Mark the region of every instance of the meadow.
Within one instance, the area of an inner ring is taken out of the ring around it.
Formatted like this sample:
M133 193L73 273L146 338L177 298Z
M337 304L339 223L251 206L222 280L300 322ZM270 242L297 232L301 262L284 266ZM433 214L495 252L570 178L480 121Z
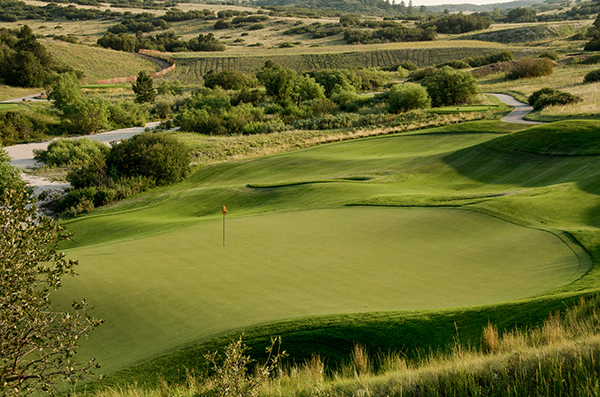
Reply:
M277 155L204 166L184 182L168 189L162 188L64 223L77 238L63 247L70 257L81 259L77 280L66 280L61 297L86 296L106 323L82 344L81 357L96 355L109 382L152 382L158 372L169 382L185 380L185 368L198 368L204 350L244 330L253 346L262 346L269 334L283 335L285 346L296 361L317 353L334 363L342 360L356 342L380 351L403 351L409 358L422 349L447 347L459 327L461 341L478 345L481 329L489 319L503 329L534 324L581 294L597 290L596 250L600 246L596 168L597 157L575 149L570 157L534 154L524 151L527 133L533 137L568 128L569 124L557 125L555 131L543 126L521 131L509 150L505 141L511 131L524 130L524 126L485 121L325 145ZM223 248L221 205L227 205L226 240ZM583 140L597 147L597 139L585 136ZM598 122L581 121L593 131Z

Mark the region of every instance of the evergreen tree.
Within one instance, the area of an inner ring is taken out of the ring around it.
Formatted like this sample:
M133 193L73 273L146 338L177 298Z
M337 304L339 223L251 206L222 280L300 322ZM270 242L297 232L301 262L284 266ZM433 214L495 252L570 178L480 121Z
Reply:
M140 71L135 82L132 84L132 88L136 96L136 101L140 103L150 102L149 103L154 102L155 98L155 91L153 85L153 79L144 71Z

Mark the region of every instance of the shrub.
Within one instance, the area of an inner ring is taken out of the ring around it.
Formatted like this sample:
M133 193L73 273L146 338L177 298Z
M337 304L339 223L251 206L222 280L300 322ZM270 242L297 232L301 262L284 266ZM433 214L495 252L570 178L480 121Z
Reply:
M180 95L184 92L180 81L178 80L171 81L167 80L163 80L156 90L159 95Z
M581 64L595 64L600 63L600 54L595 54L579 62Z
M111 148L106 158L107 169L119 176L141 176L155 181L157 185L165 185L181 181L190 172L190 161L188 149L175 138L164 133L143 133L124 140Z
M45 85L49 100L53 100L53 104L56 108L60 109L69 104L73 103L82 98L82 94L77 75L72 72L70 73L64 73L50 77Z
M49 165L55 166L70 165L79 165L86 164L94 158L99 156L103 157L109 152L109 147L100 141L92 140L88 138L81 138L79 139L59 139L54 141L49 144L46 150L34 150L34 158L45 162Z
M401 66L398 66L397 71L397 76L400 78L405 78L409 76L410 72Z
M257 23L257 24L250 25L247 29L251 31L254 30L260 30L265 28L266 27L265 25L261 23Z
M285 68L279 65L276 65L272 67L265 66L257 75L259 81L265 85L267 95L274 97L278 100L283 101L290 99L293 92L294 82L297 76L296 72L288 68Z
M378 90L390 81L390 75L376 68L368 68L364 69L360 69L353 72L361 79L361 84L359 88L362 91L371 91Z
M576 103L582 101L582 98L566 92L560 92L560 91L555 94L551 95L545 94L540 95L537 101L533 105L535 110L540 110L548 106L555 105L566 105Z
M527 58L516 61L507 74L506 77L510 79L514 79L538 77L552 75L554 66L551 60L547 58L540 58L536 59Z
M528 99L528 103L533 106L535 110L540 110L548 106L555 105L565 105L575 103L582 101L582 98L569 93L557 90L552 88L546 87L534 92Z
M458 70L454 70L449 67L444 67L434 72L431 76L424 78L421 83L426 89L432 101L432 105L436 107L453 105L465 103L477 94L477 80L469 73Z
M388 97L388 110L393 113L404 112L415 109L420 109L429 108L431 105L431 99L425 87L417 84L408 83L400 85L395 85L389 90Z
M585 75L584 80L585 83L590 83L600 81L600 69L596 70L591 71Z
M559 59L559 57L556 51L552 50L545 50L547 51L543 51L539 56L539 58L547 58L551 60L555 61Z
M470 64L462 60L457 60L453 61L447 62L446 63L435 66L439 68L440 68L444 66L449 66L453 68L454 69L466 69L471 68Z
M423 68L412 71L409 75L409 79L412 81L419 81L425 78L426 77L430 76L438 70L437 68L433 67L429 67L427 68Z
M291 42L283 42L278 45L278 48L291 48L296 46Z
M453 14L445 16L442 18L421 25L420 27L425 28L431 26L435 26L438 33L457 34L486 29L491 26L491 20L478 15L471 14L467 15L461 13L459 14Z
M351 72L347 69L326 69L314 73L314 77L317 83L321 84L325 89L326 96L330 97L333 91L354 91L360 88L362 84L361 79L355 73Z
M254 77L238 71L223 71L216 73L212 70L210 70L203 76L204 80L204 85L209 88L215 88L217 85L226 90L239 90L246 88L256 87L258 84L258 80Z
M222 20L218 20L214 25L213 27L218 30L223 29L228 29L232 27L232 25L230 22Z
M398 65L401 67L409 71L413 71L418 69L418 66L414 63L410 61L403 61Z
M93 98L91 99L83 99L68 105L63 108L63 122L70 133L81 135L89 134L103 130L109 126L109 103L105 100L101 98Z
M553 88L547 87L541 89L534 92L529 96L528 100L528 104L532 106L534 105L541 95L553 95L559 92L559 91Z
M144 107L132 102L124 101L120 101L109 106L109 114L108 119L114 128L121 128L135 126L144 126L146 121L146 111Z
M316 82L315 79L307 75L297 77L294 82L294 93L300 97L303 101L316 99L320 99L325 98L325 88Z

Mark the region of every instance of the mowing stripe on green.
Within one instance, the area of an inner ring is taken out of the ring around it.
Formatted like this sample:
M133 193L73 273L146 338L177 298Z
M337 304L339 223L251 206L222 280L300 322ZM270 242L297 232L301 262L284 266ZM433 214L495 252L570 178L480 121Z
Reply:
M236 218L232 213L226 219L226 247L222 246L222 220L206 221L167 233L125 242L73 249L68 255L80 259L79 278L66 280L61 293L65 304L75 297L84 296L97 308L93 313L107 321L82 344L81 357L95 356L102 366L102 373L110 373L190 343L232 330L270 321L313 315L471 306L499 302L535 295L576 279L586 271L568 246L552 233L522 227L482 214L458 209L350 207L346 208L280 212Z

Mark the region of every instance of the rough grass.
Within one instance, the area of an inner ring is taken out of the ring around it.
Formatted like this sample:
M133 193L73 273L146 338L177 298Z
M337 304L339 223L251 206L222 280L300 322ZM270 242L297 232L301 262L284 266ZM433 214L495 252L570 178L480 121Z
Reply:
M527 103L527 99L533 92L545 87L552 87L582 97L583 101L578 103L564 106L552 106L539 111L533 112L525 119L539 121L554 121L567 118L598 118L600 113L600 91L597 84L583 84L583 78L589 71L594 69L595 65L581 65L575 66L566 65L562 66L556 66L552 75L543 77L514 80L509 80L505 78L503 73L491 75L479 80L479 89L485 92L507 93L514 96L521 101Z
M585 32L590 25L590 21L576 22L546 23L542 24L538 23L534 24L519 24L515 27L509 28L504 27L504 29L474 34L464 35L460 37L461 39L476 40L505 43L528 43L551 40L570 37L577 33Z
M440 207L455 206L489 214L520 225L552 232L579 258L582 272L592 262L578 241L597 262L600 245L597 172L600 156L543 156L507 150L492 141L501 133L514 131L515 125L496 122L476 122L443 127L426 131L338 143L285 154L203 167L183 184L148 193L65 224L77 236L68 253L82 260L79 279L64 286L65 296L88 295L92 304L111 318L84 346L84 353L99 355L109 371L189 343L192 347L115 376L116 380L150 379L162 371L165 378L175 379L197 363L204 345L193 345L240 327L267 321L269 314L276 314L290 305L301 305L322 294L335 294L336 299L355 300L355 308L334 308L331 312L383 310L363 299L377 299L374 293L356 294L369 283L310 283L304 288L289 288L287 294L309 293L307 298L289 299L277 291L289 282L306 277L312 272L281 271L290 259L276 254L277 243L264 254L256 250L286 236L275 227L290 227L290 237L307 229L285 221L285 216L302 216L316 209L340 208L347 205L410 206ZM253 346L260 346L269 334L280 333L289 344L293 358L304 358L317 351L335 362L358 341L371 349L440 347L453 337L454 321L466 338L477 338L470 327L479 323L477 334L490 318L501 330L514 324L531 324L562 305L565 298L597 289L600 273L595 266L583 277L547 292L547 296L511 304L420 313L395 312L336 315L281 322L253 329ZM253 252L228 264L220 261L233 253L222 246L220 207L227 204L230 245L258 238L259 244L246 244ZM387 241L399 232L391 226L373 245L376 264L394 245ZM331 233L329 238L315 238L325 252L337 252L327 257L337 261L352 250L336 250L337 243L329 244L340 233ZM269 219L280 219L282 224L244 233L236 224ZM148 256L149 249L169 241L174 245L190 242L174 251L188 259L175 261L167 249ZM253 294L261 295L256 316L245 299ZM120 255L144 257L144 262L129 261L119 267ZM194 289L206 282L218 290L205 299L205 288ZM455 245L468 256L471 244ZM281 260L281 265L267 271L270 261ZM216 320L193 324L212 314ZM320 304L337 304L331 299L319 299ZM205 268L213 264L223 270L219 272ZM131 299L124 296L128 290L137 291ZM174 297L182 291L190 292L180 299ZM299 314L311 312L312 302ZM299 237L293 241L312 241L309 237ZM168 346L156 341L155 336L165 339ZM543 254L545 249L537 249L534 257ZM402 292L389 287L384 293ZM117 286L129 279L126 289ZM376 218L382 222L389 222L386 216ZM343 293L346 284L353 293ZM231 310L220 310L236 302ZM443 246L446 237L436 239ZM385 279L396 273L387 271ZM94 272L94 278L82 279ZM229 296L224 291L238 291ZM102 266L85 265L103 262ZM147 314L143 308L154 308ZM202 269L196 277L189 276Z
M0 85L0 101L8 100L22 97L43 92L43 88L25 88L15 87L4 85Z
M94 83L98 80L116 77L123 77L137 75L141 69L150 72L154 72L161 69L157 64L142 57L129 53L82 45L78 45L61 42L49 42L42 42L46 48L56 59L59 63L71 66L75 69L83 71L85 76L82 83Z
M495 142L510 149L532 153L551 155L596 155L600 154L600 121L564 121L532 128L525 131L518 132L495 139Z

